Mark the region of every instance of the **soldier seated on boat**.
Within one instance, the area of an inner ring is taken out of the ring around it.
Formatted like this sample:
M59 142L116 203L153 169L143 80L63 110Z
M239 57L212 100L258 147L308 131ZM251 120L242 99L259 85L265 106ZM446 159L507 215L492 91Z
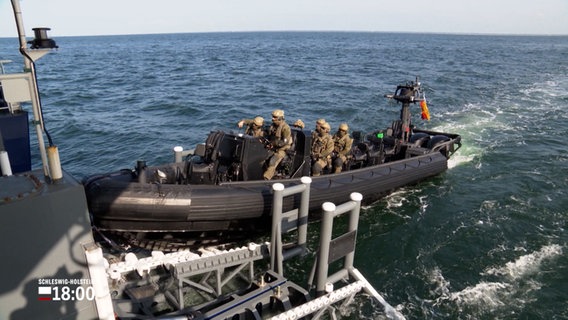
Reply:
M293 127L298 128L303 130L305 126L304 122L300 119L299 119L294 122Z
M263 137L265 134L263 127L264 123L264 119L262 117L258 116L253 119L243 119L237 123L238 127L241 128L245 125L247 126L245 130L245 134L250 135L254 137Z
M315 139L319 134L320 129L322 124L326 123L326 120L322 118L321 118L316 121L316 124L315 129L312 133L312 141L315 140Z
M272 123L268 131L268 137L269 144L267 147L271 149L271 153L267 160L268 160L267 168L264 172L263 176L265 180L270 180L274 176L278 165L286 155L286 151L290 148L292 143L291 130L284 117L284 110L277 109L272 112Z
M349 137L348 130L348 125L345 123L341 123L339 127L337 132L333 135L334 149L331 159L332 160L333 170L334 173L339 173L342 171L343 165L347 160L347 158L351 150L353 139Z
M328 159L331 155L334 149L334 143L332 138L329 133L331 129L329 123L325 122L316 128L315 136L312 142L311 154L312 158L312 176L319 176L327 165Z

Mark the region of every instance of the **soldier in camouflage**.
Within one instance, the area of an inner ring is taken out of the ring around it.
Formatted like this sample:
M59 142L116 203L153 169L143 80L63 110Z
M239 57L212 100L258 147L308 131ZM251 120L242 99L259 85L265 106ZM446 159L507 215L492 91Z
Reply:
M263 127L264 123L264 119L262 117L258 116L253 119L243 119L237 123L238 127L241 128L245 125L246 125L245 134L250 135L254 137L263 137L265 134Z
M339 127L337 132L333 135L334 149L332 156L333 173L338 173L342 171L343 165L347 160L347 158L351 150L353 140L349 137L348 130L348 126L346 123L342 123Z
M322 125L327 122L326 121L326 120L322 118L321 118L316 121L316 124L315 129L312 133L312 141L315 140L318 135Z
M290 148L292 143L291 130L289 126L285 121L284 116L284 110L277 109L272 112L272 124L268 131L268 139L270 143L268 147L272 150L272 154L268 159L268 165L263 175L265 180L270 180L274 175L278 165L286 155L286 151Z
M328 159L333 151L334 145L333 140L329 133L331 129L329 123L325 122L316 128L316 132L314 134L314 138L312 142L311 154L312 158L312 176L318 176L322 174L323 168L327 166Z

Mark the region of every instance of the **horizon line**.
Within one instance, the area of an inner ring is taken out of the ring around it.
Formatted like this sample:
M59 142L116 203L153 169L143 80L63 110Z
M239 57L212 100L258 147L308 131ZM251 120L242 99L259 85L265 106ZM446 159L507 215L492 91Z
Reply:
M469 36L492 36L545 37L566 37L568 34L552 34L530 33L488 33L482 32L478 33L458 32L417 31L382 31L360 30L237 30L233 31L185 31L138 33L95 34L75 35L54 35L50 34L51 37L93 37L116 36L135 36L158 35L192 34L210 34L233 33L374 33L391 34L442 35ZM0 39L18 38L17 34L16 36L0 36Z

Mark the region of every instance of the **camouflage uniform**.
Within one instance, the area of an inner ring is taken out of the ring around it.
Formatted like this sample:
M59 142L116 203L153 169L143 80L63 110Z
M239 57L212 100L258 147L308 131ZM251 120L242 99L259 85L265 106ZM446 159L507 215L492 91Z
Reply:
M334 170L334 173L338 173L342 171L343 164L347 161L347 157L351 150L353 139L349 137L348 130L348 126L345 124L341 124L338 131L334 134L333 138L334 144L334 149L332 157L332 161Z
M322 173L323 168L327 166L327 162L329 157L333 151L334 147L334 143L332 138L329 134L330 127L328 123L324 123L319 129L319 133L315 135L313 140L311 149L312 155L312 176L318 176Z
M326 124L326 120L322 118L321 118L316 121L316 124L315 129L312 133L312 142L316 139L319 134L321 127L325 122Z
M291 130L289 126L284 119L284 112L278 109L273 111L272 115L273 117L273 122L268 131L268 137L273 153L268 159L268 165L263 175L265 180L270 180L274 175L278 165L286 155L286 151L290 148L292 143Z

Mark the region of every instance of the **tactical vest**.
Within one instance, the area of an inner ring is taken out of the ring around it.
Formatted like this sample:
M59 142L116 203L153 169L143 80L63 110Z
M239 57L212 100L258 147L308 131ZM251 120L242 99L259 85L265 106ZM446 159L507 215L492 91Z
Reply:
M333 150L334 149L329 147L334 145L331 137L328 133L322 137L318 135L313 141L312 146L312 153L321 155L321 157L325 157L330 154Z
M269 136L274 147L275 147L279 150L285 150L289 149L292 143L291 130L287 123L284 122L277 126L273 124L270 127L269 132Z
M334 152L335 152L342 155L347 155L349 152L351 148L352 143L352 139L346 134L342 137L337 136L339 135L334 135L333 139L334 141Z
M246 130L245 133L245 134L250 135L256 137L260 137L264 136L264 130L260 127L256 129L254 129L252 125L249 125Z

